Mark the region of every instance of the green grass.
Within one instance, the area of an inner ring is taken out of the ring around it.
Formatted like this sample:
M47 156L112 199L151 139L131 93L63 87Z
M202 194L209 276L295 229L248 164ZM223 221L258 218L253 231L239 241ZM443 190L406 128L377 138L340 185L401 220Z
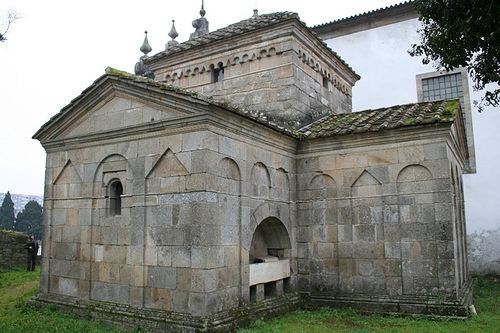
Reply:
M500 282L498 278L489 277L480 279L475 290L475 304L479 315L466 321L454 320L443 320L419 319L377 315L368 316L359 314L351 310L322 309L317 311L295 311L270 320L259 320L246 329L239 329L239 333L297 333L308 332L313 333L346 332L451 332L455 333L468 332L500 332ZM7 272L0 272L0 332L5 333L43 333L48 332L67 333L86 332L95 333L132 332L124 330L117 330L93 321L77 319L74 315L55 310L49 307L42 309L32 308L24 304L38 290L39 268L34 272L29 272L18 270Z
M475 291L475 305L479 315L468 320L453 320L404 317L377 315L363 315L351 310L322 309L317 311L300 311L292 312L268 321L258 320L248 328L238 330L239 333L300 333L304 332L315 333L342 332L354 332L358 333L371 332L409 332L413 333L442 332L464 333L479 332L500 332L500 281L497 277L480 278Z
M7 272L0 272L0 333L21 333L25 332L34 333L74 333L79 332L98 333L131 332L129 331L113 329L93 321L79 319L73 315L56 310L49 307L42 309L33 308L26 305L26 301L37 292L39 285L39 279L40 271L38 266L36 272L28 272L24 270L15 270Z

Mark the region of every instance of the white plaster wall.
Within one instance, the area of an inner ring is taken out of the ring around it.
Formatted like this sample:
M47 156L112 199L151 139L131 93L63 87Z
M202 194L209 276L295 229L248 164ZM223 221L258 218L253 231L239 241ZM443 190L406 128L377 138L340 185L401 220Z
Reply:
M410 48L411 44L419 41L418 29L421 25L416 19L390 25L332 39L325 41L335 51L361 76L361 80L357 83L353 90L353 110L356 111L400 104L417 102L416 82L415 78L416 74L436 70L430 65L423 65L420 58L412 58L407 52ZM477 163L477 174L465 175L464 179L467 225L468 233L500 229L500 170L500 150L498 146L500 142L500 108L488 108L482 113L478 113L476 108L472 106L474 132ZM472 91L472 84L469 79L469 85L471 89L471 102L478 99L483 93Z

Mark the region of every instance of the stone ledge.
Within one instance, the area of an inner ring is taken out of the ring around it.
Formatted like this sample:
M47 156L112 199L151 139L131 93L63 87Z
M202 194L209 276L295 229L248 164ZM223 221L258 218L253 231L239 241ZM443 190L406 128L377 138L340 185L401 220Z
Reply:
M467 319L470 314L469 306L473 304L473 285L474 281L470 281L463 289L459 298L455 300L447 299L442 299L438 297L391 297L380 297L330 296L310 295L306 296L308 300L305 304L308 309L314 309L322 307L343 308L352 308L364 313L378 313L405 316L405 315L431 317L442 317L454 319Z
M30 304L37 307L46 306L53 306L60 310L73 313L80 317L94 320L115 326L134 328L141 327L148 332L177 332L181 333L202 332L233 332L239 327L246 325L255 320L301 308L301 300L298 294L293 293L230 310L207 316L199 317L185 314L149 309L139 309L124 305L104 302L90 301L50 294L36 296L30 300Z

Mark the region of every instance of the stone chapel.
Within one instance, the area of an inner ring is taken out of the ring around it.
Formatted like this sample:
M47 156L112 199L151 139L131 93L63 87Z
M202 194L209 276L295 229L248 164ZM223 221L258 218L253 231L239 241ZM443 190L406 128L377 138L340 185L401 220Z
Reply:
M466 172L469 154L459 101L417 103L352 113L352 88L360 76L304 24L294 12L259 14L211 33L203 8L193 25L196 29L189 40L179 44L174 25L164 51L148 57L151 50L146 36L134 74L110 68L34 134L46 151L42 268L40 293L33 301L89 314L95 318L158 332L230 331L254 318L301 307L352 307L362 311L466 317L472 305L471 281L467 268L464 203L461 175Z

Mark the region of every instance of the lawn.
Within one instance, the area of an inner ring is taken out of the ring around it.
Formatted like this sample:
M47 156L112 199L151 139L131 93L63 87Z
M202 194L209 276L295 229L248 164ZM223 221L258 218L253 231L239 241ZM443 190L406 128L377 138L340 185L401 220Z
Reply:
M464 332L500 332L500 278L480 278L475 290L475 304L479 315L466 321L454 320L439 320L406 318L376 315L366 316L347 310L324 309L316 311L298 311L289 313L271 320L259 320L246 329L240 329L238 333L278 333L309 332L313 333L346 332L449 332L457 333ZM38 286L39 270L33 272L19 271L0 272L0 333L18 333L27 332L32 333L59 332L63 333L88 332L94 333L107 332L135 332L131 331L113 329L93 321L79 319L74 316L48 308L42 309L36 309L25 305L26 301L36 293Z

